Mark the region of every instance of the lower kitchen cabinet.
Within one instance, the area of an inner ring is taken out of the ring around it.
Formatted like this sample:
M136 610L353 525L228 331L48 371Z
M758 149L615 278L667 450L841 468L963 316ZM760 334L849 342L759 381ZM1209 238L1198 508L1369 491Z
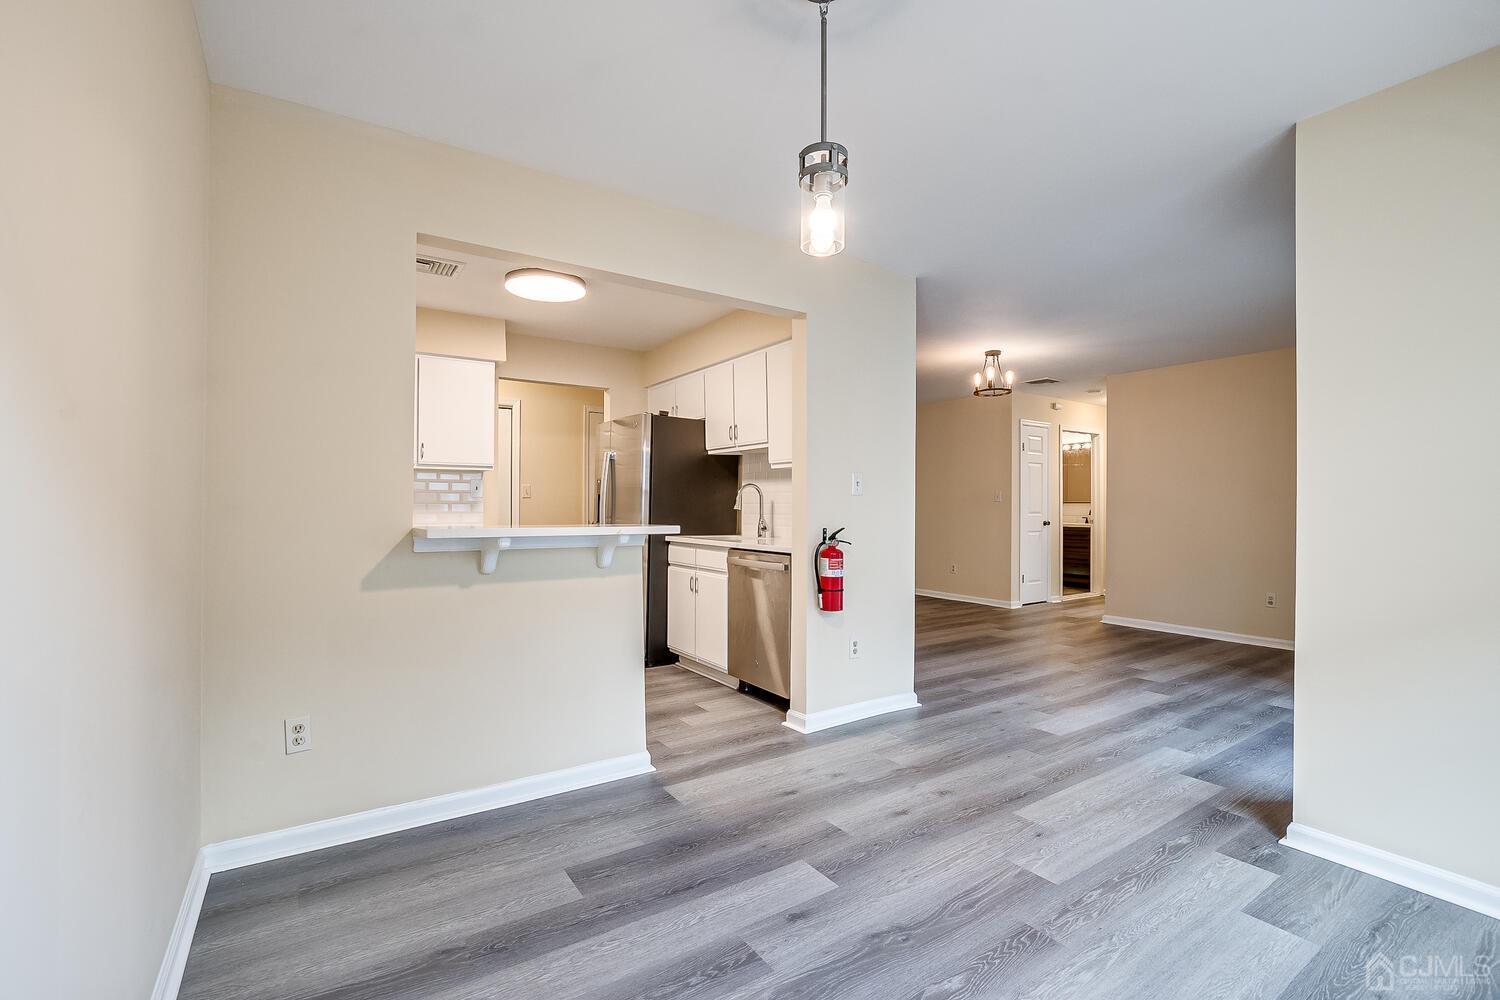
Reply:
M667 587L667 644L675 653L721 671L727 670L728 638L728 578L724 551L673 544L669 546L669 561Z

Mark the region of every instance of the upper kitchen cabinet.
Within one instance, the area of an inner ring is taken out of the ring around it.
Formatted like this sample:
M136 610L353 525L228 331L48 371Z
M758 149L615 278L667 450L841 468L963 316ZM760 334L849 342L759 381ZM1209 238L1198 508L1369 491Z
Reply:
M765 445L768 436L767 356L763 350L732 362L734 383L735 417L734 444L739 449Z
M494 468L496 416L496 366L494 362L418 354L416 358L416 406L414 460L416 466L448 468L490 469Z
M734 448L734 429L735 415L733 363L724 363L709 369L704 373L705 383L705 442L709 451Z
M705 376L703 372L696 372L650 387L647 391L647 411L654 414L663 413L672 416L690 419L705 419Z
M792 341L787 341L773 346L766 351L768 416L767 459L772 468L790 468L793 463L793 402Z
M767 374L766 353L761 351L733 361L714 366L705 372L705 438L708 451L741 451L765 446L767 442Z

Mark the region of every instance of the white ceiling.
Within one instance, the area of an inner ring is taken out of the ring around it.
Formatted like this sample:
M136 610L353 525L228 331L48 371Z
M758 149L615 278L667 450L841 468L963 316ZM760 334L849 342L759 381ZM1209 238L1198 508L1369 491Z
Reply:
M918 278L919 392L924 399L960 395L984 348L1000 347L1023 378L1050 374L1066 380L1050 391L1078 398L1104 374L1286 345L1293 340L1293 125L1296 121L1500 43L1500 5L1493 0L1262 0L1234 5L1185 0L834 0L830 15L830 136L851 149L849 252ZM385 0L196 0L212 79L567 175L796 240L795 155L817 136L817 15L808 0L574 0L530 3Z
M508 332L639 351L648 350L672 338L702 326L735 310L735 304L722 300L693 297L655 286L626 282L600 271L541 261L519 255L496 252L476 253L459 249L452 243L440 241L419 241L414 251L465 264L459 274L449 278L416 273L416 302L418 306L506 319ZM532 266L550 267L585 278L587 295L577 302L557 303L536 302L517 297L503 289L503 278L509 270Z

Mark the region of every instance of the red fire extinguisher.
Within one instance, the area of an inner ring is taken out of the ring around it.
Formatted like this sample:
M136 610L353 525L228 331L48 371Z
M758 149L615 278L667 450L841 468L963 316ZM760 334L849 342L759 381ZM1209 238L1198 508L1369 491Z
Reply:
M851 543L838 537L844 528L837 529L830 535L825 527L823 531L823 539L814 550L814 568L817 590L818 610L825 612L841 612L844 607L844 554L840 547Z

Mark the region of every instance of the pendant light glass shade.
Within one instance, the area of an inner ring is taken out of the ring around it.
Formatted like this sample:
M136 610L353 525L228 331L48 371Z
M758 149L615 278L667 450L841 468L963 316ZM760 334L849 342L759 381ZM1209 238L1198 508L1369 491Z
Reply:
M803 177L802 195L801 249L806 254L819 257L831 256L841 252L845 245L845 187L843 175L833 170L822 170Z

